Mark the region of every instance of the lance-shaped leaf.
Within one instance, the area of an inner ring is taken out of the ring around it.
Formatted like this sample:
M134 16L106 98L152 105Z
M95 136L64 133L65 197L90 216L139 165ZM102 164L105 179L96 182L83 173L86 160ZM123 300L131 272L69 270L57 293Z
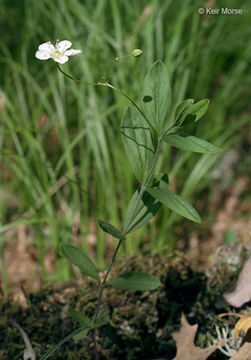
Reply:
M142 291L153 290L159 287L161 284L160 280L156 277L152 275L146 273L140 272L128 272L126 273L121 275L115 278L108 281L107 284L112 285L121 289L126 290L137 290Z
M98 220L99 225L104 232L108 233L114 237L118 239L123 240L125 239L125 237L117 228L110 224L104 221L100 220Z
M177 119L176 120L176 124L180 126L184 126L189 125L199 120L206 112L208 108L209 103L209 99L204 99L194 104L192 104L190 99L189 98L190 101L186 100L184 100L188 102L184 104L184 102L180 104L180 110L183 103L183 108L180 112L179 110L179 115Z
M154 154L154 150L151 137L150 129L146 124L143 118L134 108L128 107L123 117L121 126L121 130L122 138L126 153L128 157L133 171L137 179L142 183L144 182L153 162Z
M98 272L92 260L78 248L74 246L65 244L61 246L61 249L63 253L71 263L72 263L79 268L82 273L87 275L95 279L99 282L100 282L100 280Z
M175 134L170 134L165 136L164 138L165 142L172 146L173 146L182 150L200 153L213 153L220 152L221 150L208 142L204 140L194 136L182 133L173 133Z
M139 203L133 219L131 221L130 226L129 223L132 215L139 195L140 190L136 190L131 199L128 206L125 216L124 225L124 229L127 229L127 233L133 232L141 227L151 220L159 210L162 206L162 203L157 200L148 193L146 191ZM163 188L164 189L168 189L168 177L165 173L160 180L161 181L156 182L155 187Z
M187 218L195 222L200 222L201 220L199 215L195 209L184 199L183 198L167 189L152 187L153 188L147 189L147 192L170 209L186 218Z
M89 332L91 328L89 327L83 330L77 334L73 336L73 339L77 341L77 340L81 340L88 335L88 331Z
M69 313L74 320L80 323L80 325L88 327L91 327L91 322L84 314L73 309L69 309Z
M165 65L160 61L155 62L146 76L144 83L143 96L143 101L144 111L147 118L150 122L155 130L160 134L170 125L167 119L171 104L171 93L169 77L167 69Z

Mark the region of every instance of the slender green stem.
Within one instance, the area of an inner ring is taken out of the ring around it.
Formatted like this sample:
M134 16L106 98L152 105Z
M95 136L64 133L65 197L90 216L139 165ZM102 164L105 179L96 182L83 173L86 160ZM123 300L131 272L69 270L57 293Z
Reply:
M65 76L71 80L75 81L76 82L88 85L97 86L108 87L119 93L128 100L130 101L130 102L135 108L143 117L144 119L155 134L158 135L157 131L155 130L147 118L144 113L136 103L133 99L132 99L125 93L119 89L112 85L107 82L101 83L103 82L90 82L77 79L76 79L64 72L58 64L57 63L58 70Z
M128 54L126 55L117 57L111 61L106 71L102 77L103 78L105 82L109 81L109 79L111 71L115 64L117 64L119 61L133 56L133 54Z
M119 93L130 101L131 103L138 111L143 117L146 122L156 135L158 135L157 131L154 128L143 112L137 104L125 93L119 89L108 83L107 82L107 86L111 88Z
M137 210L141 200L147 187L148 186L154 172L154 170L156 165L160 150L161 143L163 138L161 135L158 139L158 142L153 162L151 168L148 173L146 179L142 185L136 202L133 211L126 227L121 234L125 235L129 229ZM99 291L96 309L93 322L93 326L96 323L101 304L102 297L106 281L109 274L119 249L122 243L125 239L123 240L119 240L111 260L104 278L102 282L99 287ZM99 357L97 348L97 344L95 334L95 329L93 334L94 344L94 349L96 360L99 360Z
M75 81L76 82L88 85L97 86L106 86L107 88L108 84L107 83L91 82L81 80L74 78L68 74L63 71L59 65L58 63L57 66L57 67L60 72L65 76L71 80Z
M156 165L160 150L160 148L163 137L162 136L158 138L158 141L156 150L153 162L151 168L148 173L146 179L142 185L133 211L129 219L126 227L123 232L124 235L126 235L127 231L128 231L133 220L140 202L149 183L151 179Z
M96 323L100 308L101 304L102 297L104 289L105 283L110 272L114 261L118 252L119 249L123 241L124 240L119 240L111 260L110 262L104 278L102 282L99 287L99 291L97 303L93 321L93 326ZM94 351L96 360L99 360L99 354L98 354L96 338L95 334L95 330L94 329L93 333Z

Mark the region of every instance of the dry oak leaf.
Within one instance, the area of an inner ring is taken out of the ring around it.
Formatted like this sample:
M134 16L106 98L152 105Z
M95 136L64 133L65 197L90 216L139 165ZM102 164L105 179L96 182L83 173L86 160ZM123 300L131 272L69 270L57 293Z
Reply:
M189 325L183 313L182 315L181 320L181 328L179 331L172 334L174 340L175 340L177 348L177 352L176 357L172 360L206 360L217 348L219 346L223 345L223 341L204 349L199 348L194 345L194 341L198 326L198 324L194 325Z
M234 291L226 293L223 294L224 299L231 305L235 307L240 307L245 303L251 300L251 285L250 281L251 275L251 256L245 263L237 281L236 287L235 287Z

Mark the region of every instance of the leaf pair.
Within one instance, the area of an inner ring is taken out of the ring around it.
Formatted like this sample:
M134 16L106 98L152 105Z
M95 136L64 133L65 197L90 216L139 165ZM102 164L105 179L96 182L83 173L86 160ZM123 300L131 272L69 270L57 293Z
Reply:
M136 272L128 272L106 282L106 285L110 285L126 290L132 290L147 291L155 289L161 285L159 279L152 275L144 273ZM97 270L94 264L90 258L79 249L77 247L70 245L62 245L61 249L63 253L71 263L78 267L82 273L87 275L95 279L100 283L100 278ZM86 327L83 331L89 329L90 331L91 325L89 319L82 314L77 316L73 311L73 315L82 325ZM109 224L105 223L106 229Z
M133 220L129 223L131 216L137 200L139 194L139 190L136 191L132 197L129 204L125 215L124 228L126 228L128 233L132 232L138 229L144 225L153 218L160 208L164 205L175 212L184 217L196 222L200 222L200 216L192 206L184 199L178 195L172 192L168 188L168 176L165 174L162 178L151 187L147 188L147 192L145 192L139 204Z

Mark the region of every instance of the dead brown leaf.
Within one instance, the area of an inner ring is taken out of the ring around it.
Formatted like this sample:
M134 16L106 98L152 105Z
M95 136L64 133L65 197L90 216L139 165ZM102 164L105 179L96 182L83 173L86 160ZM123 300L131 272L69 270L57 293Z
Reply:
M231 305L235 307L240 307L245 303L251 300L251 284L250 280L251 276L251 256L246 262L244 265L242 270L240 274L235 288L234 291L226 293L223 294L224 299Z
M181 329L177 332L172 334L173 337L176 343L177 348L177 352L176 357L172 360L205 360L216 350L218 346L223 345L220 343L216 344L204 349L195 346L194 343L195 336L197 331L198 325L189 325L183 313L181 319Z

